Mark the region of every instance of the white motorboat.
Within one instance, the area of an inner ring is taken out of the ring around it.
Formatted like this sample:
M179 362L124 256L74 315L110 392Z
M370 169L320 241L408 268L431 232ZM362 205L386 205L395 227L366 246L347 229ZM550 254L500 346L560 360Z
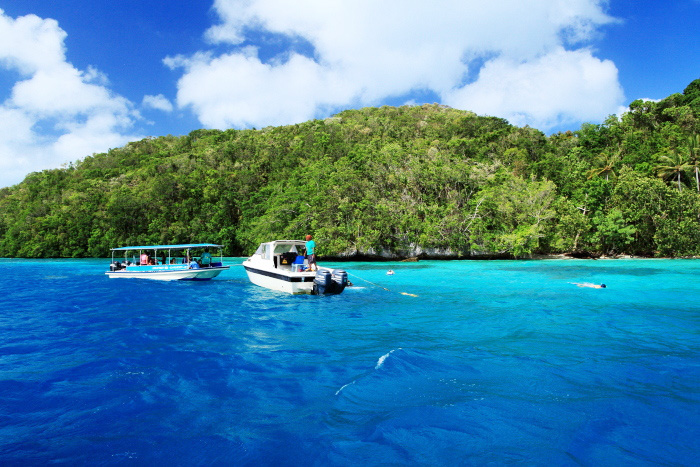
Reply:
M111 278L136 278L167 281L176 280L208 280L217 276L223 271L230 267L223 265L222 245L204 243L196 244L159 245L121 247L112 249L112 260L110 270L105 273ZM219 259L213 258L209 252L210 248L219 250ZM124 252L124 257L123 261L115 259L115 252Z
M319 267L317 271L309 270L308 262L302 254L305 250L305 242L301 240L277 240L260 244L255 254L248 258L242 263L251 282L256 285L279 291L295 294L312 294L316 295L331 294L340 294L348 284L347 274L344 270Z

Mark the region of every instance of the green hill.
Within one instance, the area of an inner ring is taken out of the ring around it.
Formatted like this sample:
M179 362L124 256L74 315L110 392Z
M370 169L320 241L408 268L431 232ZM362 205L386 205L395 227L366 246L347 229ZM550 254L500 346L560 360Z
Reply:
M229 255L250 254L260 241L315 234L321 256L368 257L525 257L529 255L587 251L592 253L673 256L700 255L700 192L698 135L700 131L700 80L695 80L682 92L658 102L634 101L622 119L612 116L602 125L584 124L579 131L547 136L535 129L514 127L501 118L484 117L438 105L370 108L345 111L333 117L294 125L253 130L198 130L181 137L168 136L146 139L81 160L69 167L30 174L21 184L0 190L0 257L78 257L107 256L110 247L134 244L196 242L221 242Z

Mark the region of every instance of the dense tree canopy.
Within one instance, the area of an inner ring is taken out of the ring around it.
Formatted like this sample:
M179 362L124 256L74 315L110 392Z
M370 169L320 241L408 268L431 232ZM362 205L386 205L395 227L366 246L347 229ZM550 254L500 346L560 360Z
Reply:
M62 257L107 256L110 247L154 243L221 242L229 255L250 254L259 242L279 238L299 238L310 232L316 236L321 256L525 257L540 254L587 251L596 254L629 254L651 256L688 256L700 254L700 148L700 80L695 80L682 92L658 102L635 100L621 119L613 115L600 125L584 124L579 131L546 136L536 129L512 127L507 121L435 105L370 108L346 111L328 119L258 130L196 130L186 136L149 138L84 159L63 168L30 174L21 184L0 190L0 257Z

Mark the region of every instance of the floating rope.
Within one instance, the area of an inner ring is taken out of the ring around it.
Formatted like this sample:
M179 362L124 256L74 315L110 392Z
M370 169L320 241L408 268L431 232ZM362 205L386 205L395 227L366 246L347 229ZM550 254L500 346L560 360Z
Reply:
M385 287L358 276L354 274L350 273L347 274L356 278L364 281L370 284L381 288L386 291L391 292L393 292L391 290ZM418 295L404 292L397 292L403 295L414 297L418 297Z

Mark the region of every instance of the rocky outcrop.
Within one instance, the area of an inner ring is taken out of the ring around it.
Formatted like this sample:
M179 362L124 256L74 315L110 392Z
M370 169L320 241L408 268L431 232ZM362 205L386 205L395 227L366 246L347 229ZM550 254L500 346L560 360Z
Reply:
M513 259L512 255L473 250L463 251L456 251L451 249L429 248L423 248L417 245L412 244L409 248L405 248L395 251L384 249L348 250L338 255L323 256L321 259L325 260L346 261L391 261L414 260L432 260L475 259Z

